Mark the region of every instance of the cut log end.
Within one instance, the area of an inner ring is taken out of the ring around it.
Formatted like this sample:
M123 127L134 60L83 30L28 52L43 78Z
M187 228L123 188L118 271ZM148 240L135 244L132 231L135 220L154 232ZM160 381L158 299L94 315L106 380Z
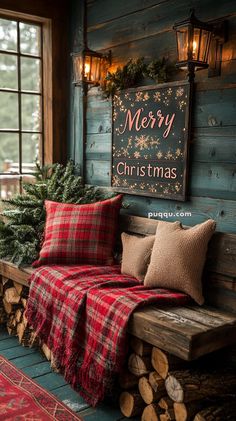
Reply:
M12 288L7 288L5 291L4 298L7 303L14 304L18 304L21 298L16 289L14 288L16 287L10 287Z
M4 297L3 299L3 303L4 309L7 315L10 315L12 312L13 307L11 303L8 303Z
M173 401L167 396L165 396L161 398L158 403L159 407L165 410L169 410L168 409L173 407Z
M133 374L139 377L140 377L149 373L151 368L151 364L150 359L149 357L141 357L136 354L131 354L129 358L128 365L129 371Z
M160 420L159 416L161 411L157 404L151 404L147 406L146 406L142 414L141 421L158 421Z
M139 383L138 385L140 394L146 404L150 404L154 401L155 397L154 395L154 391L151 386L147 378L146 377L142 377L139 379Z
M173 401L181 403L184 401L184 391L180 383L174 376L170 375L166 378L165 382L166 390L169 396Z
M149 373L149 383L150 383L152 387L155 392L159 389L162 388L164 388L164 380L158 373L154 371L154 372Z
M139 415L142 413L144 407L144 403L139 393L135 392L130 392L126 391L121 393L119 402L120 404L120 409L123 415L129 418L130 417L134 416Z
M154 368L160 376L164 379L167 377L169 368L168 359L165 353L159 349L155 347L153 347L152 354L152 364Z
M184 403L179 403L175 402L173 406L174 408L175 417L176 421L187 421L188 419L188 414L187 409Z
M14 281L13 282L14 287L16 290L18 295L21 296L21 294L23 289L23 285L18 283Z

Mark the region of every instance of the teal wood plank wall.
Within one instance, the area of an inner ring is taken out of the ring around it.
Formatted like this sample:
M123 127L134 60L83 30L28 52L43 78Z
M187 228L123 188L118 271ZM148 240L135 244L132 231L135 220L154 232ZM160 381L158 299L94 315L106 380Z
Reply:
M149 212L169 212L174 214L169 220L180 219L184 224L193 225L211 217L217 221L217 231L236 232L236 0L219 1L216 5L215 0L119 0L87 0L88 44L91 49L104 52L112 49L112 65L124 64L128 59L142 57L149 60L164 56L176 61L176 51L175 34L172 28L174 23L187 17L191 8L195 9L196 16L204 21L226 18L228 27L228 39L223 48L222 72L220 77L208 78L208 70L196 72L193 128L191 136L190 155L189 196L186 203L138 196L125 195L125 199L129 206L125 212L147 217ZM111 101L103 98L96 88L90 89L87 104L87 123L86 144L83 151L81 131L81 93L79 88L71 85L70 135L69 148L71 157L81 164L84 155L84 170L88 184L110 187L111 151ZM73 0L71 14L71 50L76 51L81 41L81 0ZM190 211L193 216L175 216L176 212ZM181 72L175 74L175 80L185 79L185 74Z

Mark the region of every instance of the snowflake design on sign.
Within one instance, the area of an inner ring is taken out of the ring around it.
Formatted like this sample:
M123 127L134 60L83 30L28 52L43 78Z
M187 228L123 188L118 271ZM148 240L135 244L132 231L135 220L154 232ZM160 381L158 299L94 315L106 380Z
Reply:
M143 101L148 101L150 97L148 93L145 93L143 96Z
M139 148L140 150L147 149L149 145L149 136L147 136L141 135L140 137L136 136L135 139L136 143L135 144L136 148Z
M143 100L143 92L137 92L136 95L135 101L138 102Z
M176 92L176 97L179 97L183 96L184 92L184 89L181 87L177 89Z
M113 186L115 187L120 185L120 180L118 176L116 175L114 175L112 181Z
M156 93L155 91L155 94L153 96L155 102L160 102L161 100L161 93L157 91Z
M163 154L160 150L156 155L156 156L158 159L159 161L163 156Z
M139 151L135 151L134 154L133 154L136 159L140 158L141 156L140 152Z

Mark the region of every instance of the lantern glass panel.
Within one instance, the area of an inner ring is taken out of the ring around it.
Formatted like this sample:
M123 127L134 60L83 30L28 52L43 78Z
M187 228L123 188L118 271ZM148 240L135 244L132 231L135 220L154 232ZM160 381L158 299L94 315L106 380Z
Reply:
M84 64L84 79L88 81L92 80L91 79L92 65L92 57L89 55L85 55Z
M191 45L192 56L192 60L199 60L199 55L201 39L201 30L198 28L194 28L193 36L192 47Z
M187 27L182 27L177 30L177 38L178 56L178 61L186 61L188 58L188 27L186 26Z
M100 71L102 81L104 78L105 80L105 78L107 74L108 69L110 66L109 60L108 59L103 57L101 60L101 64Z
M202 30L201 43L200 47L200 51L199 60L205 63L206 61L207 63L209 49L210 37L210 32L206 30Z
M82 79L82 56L74 56L73 59L73 64L74 78L74 82L80 82Z
M96 82L100 81L101 75L100 76L101 59L100 57L93 57L93 72L92 79L93 77L92 81Z

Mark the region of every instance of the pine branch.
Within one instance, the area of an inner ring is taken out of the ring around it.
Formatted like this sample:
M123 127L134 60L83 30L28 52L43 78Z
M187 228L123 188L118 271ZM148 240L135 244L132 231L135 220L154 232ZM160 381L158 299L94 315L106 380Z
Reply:
M18 193L18 195L12 198L3 200L3 203L6 204L6 203L12 207L16 207L23 208L27 207L30 208L34 208L42 205L42 200L39 200L37 197L36 200L33 196L27 195L19 195Z

